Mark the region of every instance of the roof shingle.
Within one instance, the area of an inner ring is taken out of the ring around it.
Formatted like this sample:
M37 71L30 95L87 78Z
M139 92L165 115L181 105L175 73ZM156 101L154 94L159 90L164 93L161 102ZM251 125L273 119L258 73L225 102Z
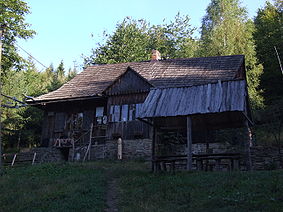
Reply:
M244 60L244 55L233 55L231 56L221 56L196 58L176 59L172 59L155 61L135 62L115 64L98 65L90 66L88 67L74 78L55 91L40 96L33 99L36 101L47 101L63 99L68 99L86 97L91 97L101 95L104 90L116 79L130 67L151 83L154 86L158 88L187 86L198 85L216 82L219 80L231 80L235 79L240 68Z

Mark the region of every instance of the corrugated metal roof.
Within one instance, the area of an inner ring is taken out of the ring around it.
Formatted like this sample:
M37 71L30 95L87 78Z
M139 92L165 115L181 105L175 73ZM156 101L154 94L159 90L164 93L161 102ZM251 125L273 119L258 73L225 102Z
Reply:
M196 58L173 59L154 61L136 62L115 64L111 64L90 66L71 80L58 89L47 94L34 98L35 101L49 101L59 99L65 99L97 96L102 94L105 89L109 86L126 71L128 67L130 67L148 81L149 83L158 88L165 87L172 87L198 85L203 84L217 82L217 80L231 80L236 79L244 59L244 55L232 55L230 56L220 56Z
M184 116L196 114L216 113L230 111L245 111L247 94L246 89L246 82L243 80L229 81L223 82L219 81L217 83L188 87L169 88L159 89L152 89L146 99L138 116L140 118L161 117L180 116Z

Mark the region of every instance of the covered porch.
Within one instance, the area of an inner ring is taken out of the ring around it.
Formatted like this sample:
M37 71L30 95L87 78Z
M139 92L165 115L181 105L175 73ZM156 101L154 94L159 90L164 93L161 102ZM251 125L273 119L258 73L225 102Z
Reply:
M174 171L176 166L183 165L188 170L222 170L224 162L228 170L239 170L240 166L240 159L244 161L245 169L250 171L251 167L250 148L252 145L251 131L250 127L252 124L247 92L246 84L244 80L238 80L236 81L227 81L189 87L152 89L144 103L139 115L139 119L150 124L153 128L152 155L152 170L154 171L170 169ZM226 129L240 129L242 133L242 137L240 141L242 149L223 149L219 152L213 151L210 146L219 131ZM200 151L193 151L193 146L200 142L205 148ZM164 151L164 146L170 143L169 151Z

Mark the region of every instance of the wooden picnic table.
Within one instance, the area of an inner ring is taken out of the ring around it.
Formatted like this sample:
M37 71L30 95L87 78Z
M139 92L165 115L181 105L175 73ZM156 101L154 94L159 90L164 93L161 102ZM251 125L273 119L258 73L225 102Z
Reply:
M221 165L224 165L228 167L228 170L239 170L239 163L241 158L241 154L239 153L212 153L206 154L193 154L192 160L196 162L196 166L197 170L203 170L208 171L208 170L212 171L213 169L217 171L221 170ZM175 172L176 162L187 162L187 156L185 155L171 155L169 156L157 156L152 160L155 172L159 170L162 170L167 171L167 166L169 166L171 171ZM227 163L222 163L225 161Z
M192 156L195 158L197 166L197 170L212 170L213 168L214 167L216 171L222 170L221 169L221 165L225 164L228 168L230 171L235 170L239 170L241 155L240 153L211 153L207 154L199 154ZM223 161L227 162L229 163L223 163Z

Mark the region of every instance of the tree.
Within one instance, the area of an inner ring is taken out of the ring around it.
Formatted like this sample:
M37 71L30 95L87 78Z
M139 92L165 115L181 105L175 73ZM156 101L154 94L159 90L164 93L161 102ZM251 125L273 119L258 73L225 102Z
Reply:
M128 17L124 19L121 23L118 23L115 32L111 35L104 33L104 37L106 41L105 44L98 44L98 47L92 50L92 54L88 57L85 57L85 65L94 64L117 63L149 60L151 51L153 49L158 49L163 56L171 58L193 56L197 45L196 41L192 37L194 30L189 23L190 17L177 14L174 21L172 21L168 24L164 23L160 25L154 25L152 26L144 20L134 20Z
M77 75L77 71L75 67L73 69L69 68L67 78L66 76L66 81L70 81L72 79Z
M273 4L267 1L265 7L258 10L257 15L254 21L255 25L255 29L254 36L256 46L256 50L259 61L263 64L264 70L263 74L261 78L261 87L264 91L263 95L264 95L267 104L275 104L275 101L283 97L283 76L281 72L276 53L274 48L275 46L280 56L282 62L283 52L283 5L282 1L276 0Z
M43 76L45 80L44 86L46 87L48 92L53 91L59 88L60 87L71 78L65 75L65 70L63 61L63 59L55 70L52 63L43 73Z
M34 145L39 142L39 134L41 127L40 117L42 116L41 112L37 109L32 107L23 107L19 108L2 108L3 137L3 147L19 147L21 142L21 145L25 144L28 146L33 144ZM32 60L28 60L21 70L21 71L14 70L10 70L2 77L3 85L2 92L6 95L17 98L19 100L24 101L24 95L33 96L37 96L47 92L44 76L42 73L37 71L34 64ZM15 103L8 98L4 98L3 101L4 104L13 106Z
M149 45L148 49L150 50L155 49L159 50L163 56L170 58L180 58L191 57L195 56L195 53L197 49L198 45L197 41L192 37L193 34L196 29L191 27L190 23L190 19L188 15L182 16L179 12L175 17L174 21L170 21L170 24L165 23L158 25L150 27L148 32L149 36Z
M62 86L66 81L65 73L64 68L65 70L64 66L63 59L58 66L55 72L53 72L53 79L51 85L51 90L55 90Z
M257 63L258 61L256 57L255 46L252 34L254 31L254 26L252 21L247 18L247 13L245 8L241 7L238 0L212 0L207 8L206 13L202 20L201 35L201 47L199 51L199 56L212 56L223 55L244 54L245 58L247 74L247 79L249 87L249 94L251 99L251 103L254 108L262 107L263 101L259 87L260 77L262 73L262 65Z
M20 69L23 63L23 59L18 55L16 46L15 46L17 38L23 39L27 39L32 37L35 33L34 31L29 29L30 25L25 22L25 15L29 13L29 8L25 2L20 0L0 0L0 25L6 25L4 34L3 45L3 54L1 66L4 73L12 68Z
M106 41L105 45L99 44L97 48L92 50L92 56L84 58L87 65L93 63L97 64L114 63L119 63L131 61L139 61L143 60L148 59L147 45L148 41L147 29L148 25L144 20L137 21L127 17L119 24L117 24L116 31L111 36L104 31L104 37Z

